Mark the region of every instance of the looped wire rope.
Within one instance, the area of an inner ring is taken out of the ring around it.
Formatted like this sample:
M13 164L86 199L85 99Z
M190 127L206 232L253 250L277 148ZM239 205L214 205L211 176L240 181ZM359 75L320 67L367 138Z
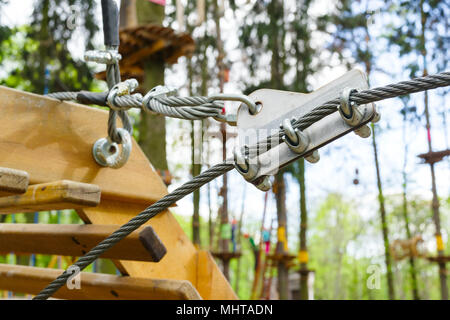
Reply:
M81 271L94 261L102 254L112 247L121 240L159 213L165 210L180 199L198 189L205 184L233 169L234 168L233 159L227 159L224 163L216 165L205 171L191 180L167 195L146 209L126 223L83 256L79 258L75 264ZM443 72L438 74L401 82L382 87L355 92L350 95L350 100L359 104L365 104L407 94L450 85L450 72ZM340 104L340 99L336 98L314 109L295 122L295 127L303 130L332 113L335 112ZM40 300L44 300L49 298L60 288L64 285L71 274L65 271L53 281L37 295L33 299ZM279 131L279 135L283 135L283 131ZM257 146L252 146L248 148L257 148Z
M122 136L118 133L116 120L118 115L122 122L124 129L128 131L131 135L132 131L132 125L129 117L125 110L120 110L118 111L110 108L109 112L108 123L108 135L113 142L120 144L122 143ZM107 64L106 72L108 88L111 90L115 85L121 81L120 69L119 68L119 63L116 58L111 64ZM116 48L110 48L110 50L116 51Z

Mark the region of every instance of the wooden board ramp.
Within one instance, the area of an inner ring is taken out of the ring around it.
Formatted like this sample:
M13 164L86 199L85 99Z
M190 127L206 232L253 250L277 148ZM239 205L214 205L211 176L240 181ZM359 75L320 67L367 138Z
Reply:
M0 214L32 212L54 210L73 209L96 206L100 203L100 188L95 185L65 180L55 182L45 183L30 186L24 194L8 196L0 198Z
M46 224L0 224L0 253L8 253L12 252L20 254L42 254L72 256L78 257L83 255L121 226L111 225L68 225ZM105 253L101 258L157 262L161 260L166 253L166 249L159 239L151 226L147 226L136 231L131 234Z
M10 168L6 168L0 167L0 197L9 195L14 194L18 194L26 192L29 182L29 175L26 171L12 169Z
M154 279L142 278L136 278L85 272L81 272L80 277L80 289L70 289L65 285L52 297L61 299L94 300L153 300L157 299L178 300L200 300L201 297L198 292L189 281L181 280ZM36 294L51 281L57 277L64 270L0 264L0 289L22 293L32 294Z
M168 193L167 188L134 140L132 153L127 163L120 169L104 168L96 164L92 156L91 149L96 140L106 137L108 113L105 111L69 102L61 102L53 99L0 86L0 125L2 129L0 136L0 166L28 172L31 184L45 184L66 180L98 186L101 191L100 203L94 207L81 206L75 209L85 223L95 225L122 225ZM187 280L194 286L203 299L237 299L236 295L209 253L197 250L186 235L170 211L164 211L145 224L151 226L167 249L166 253L159 263L127 260L113 260L122 274L135 278L178 280ZM46 284L42 283L42 289Z

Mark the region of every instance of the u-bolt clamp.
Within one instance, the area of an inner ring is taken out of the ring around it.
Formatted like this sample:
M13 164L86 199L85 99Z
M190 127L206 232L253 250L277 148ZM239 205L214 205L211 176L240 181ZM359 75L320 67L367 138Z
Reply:
M356 103L350 101L350 96L353 92L357 92L357 89L348 88L344 88L341 94L339 112L344 121L351 127L356 127L360 125L364 120L365 112L362 112ZM371 134L371 129L366 125L364 125L354 131L357 135L363 138L368 138Z
M252 163L247 155L243 155L237 147L234 152L234 156L235 166L236 170L245 178L245 180L255 185L259 190L266 191L270 190L272 187L272 183L269 176L263 176L256 178L259 168L259 163Z
M113 86L109 92L107 98L107 105L112 109L116 111L118 111L122 108L118 108L115 104L115 98L118 96L130 95L139 85L138 81L135 79L131 78L126 80L122 82L120 82Z
M96 141L94 145L92 150L94 159L100 166L113 168L116 169L121 168L128 160L131 153L132 147L132 142L130 133L126 130L122 128L118 128L117 131L121 137L122 143L121 142L122 147L120 151L118 144L112 141L109 137L100 139Z
M282 139L288 146L293 152L300 154L306 151L309 145L309 140L308 136L296 128L293 128L292 123L296 121L296 118L292 118L292 120L284 119L280 127L284 132Z
M280 128L284 131L284 135L282 136L282 140L286 143L290 150L298 154L302 154L308 149L310 142L309 136L296 128L294 129L292 124L298 119L292 117L292 120L284 119L282 125L281 123ZM311 163L317 163L320 159L319 151L315 150L305 155L306 160Z

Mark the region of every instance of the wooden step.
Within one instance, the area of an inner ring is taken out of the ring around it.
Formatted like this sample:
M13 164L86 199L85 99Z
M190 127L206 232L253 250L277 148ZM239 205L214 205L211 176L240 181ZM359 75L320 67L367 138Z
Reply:
M92 248L119 228L121 226L113 225L67 225L45 224L0 224L0 253L8 253L12 252L24 254L51 254L69 256L82 256ZM139 229L128 236L102 255L102 258L156 262L159 262L166 253L166 249L157 235L151 226L147 226Z
M166 300L200 300L201 296L188 280L176 280L154 279L127 277L94 273L82 272L80 275L80 289L75 289L69 290L67 286L61 287L53 296L54 298L65 299L94 300L153 300L157 299ZM19 293L36 294L63 272L64 270L40 268L23 266L0 264L0 290L6 290Z
M34 185L29 186L24 194L4 197L0 197L0 214L4 214L43 211L69 209L76 209L86 207L94 207L99 204L101 192L99 187L95 185L64 180L54 182Z
M25 193L27 190L29 182L29 174L24 171L7 168L0 167L0 197L15 194Z

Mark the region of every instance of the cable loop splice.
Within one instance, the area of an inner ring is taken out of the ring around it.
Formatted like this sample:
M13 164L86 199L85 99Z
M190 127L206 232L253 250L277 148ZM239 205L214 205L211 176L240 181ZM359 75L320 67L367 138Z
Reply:
M118 111L131 108L131 106L127 108L117 106L115 103L115 98L119 96L120 97L121 96L130 95L139 85L138 81L135 79L128 79L124 81L117 84L112 87L108 94L107 99L107 104L112 110L117 111Z
M259 163L250 163L249 155L243 155L237 147L234 152L235 169L243 176L245 180L255 185L259 190L266 191L270 190L272 187L272 183L269 176L263 176L256 179L255 178L257 175L259 168ZM244 146L244 150L248 150L248 146Z
M122 128L117 128L117 131L121 138L122 144L121 142L122 147L119 151L119 145L111 140L109 137L100 139L96 141L94 145L92 150L94 159L100 166L113 168L116 169L121 168L128 160L132 150L132 142L130 133L126 130Z
M158 85L150 90L143 98L142 101L142 109L147 112L154 112L150 106L150 101L153 99L160 97L164 97L171 96L177 94L177 90L175 88L171 88L166 86Z
M340 114L343 119L349 126L354 127L359 126L364 119L365 113L361 111L357 104L351 101L350 97L353 93L357 93L358 90L351 88L346 87L342 92L340 98L340 105L338 108ZM354 131L357 135L363 138L367 138L372 134L370 129L366 124Z

